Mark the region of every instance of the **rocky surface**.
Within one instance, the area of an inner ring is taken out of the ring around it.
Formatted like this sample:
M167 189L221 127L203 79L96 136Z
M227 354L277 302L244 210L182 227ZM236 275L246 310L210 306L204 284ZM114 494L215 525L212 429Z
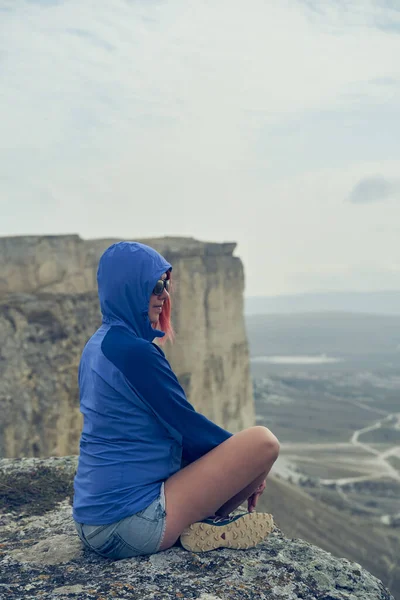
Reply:
M164 600L174 599L229 600L395 600L381 583L356 563L334 557L328 553L301 540L288 540L278 529L262 544L255 549L244 551L219 550L202 554L192 554L179 547L152 556L116 561L104 559L84 549L73 527L70 502L72 490L72 479L76 466L76 457L42 459L0 460L0 599L52 599L107 600L111 599Z
M77 236L33 236L0 239L0 409L2 416L0 427L0 456L61 456L77 452L81 421L78 404L77 369L83 345L101 323L96 288L96 275L98 260L104 249L117 240L83 240ZM167 345L166 353L190 400L197 409L219 424L234 432L254 424L254 412L243 311L244 274L240 259L232 255L236 244L212 244L184 238L164 238L157 240L142 240L164 254L173 266L174 285L173 302L173 320L177 335L174 345Z

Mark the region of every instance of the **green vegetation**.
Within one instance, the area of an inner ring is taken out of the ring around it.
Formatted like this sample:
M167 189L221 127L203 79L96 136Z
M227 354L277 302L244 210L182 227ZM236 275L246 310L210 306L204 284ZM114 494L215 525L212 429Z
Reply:
M400 591L400 572L398 560L400 553L400 529L391 523L398 511L399 485L386 466L391 465L400 472L400 458L394 455L385 457L384 453L400 444L398 421L400 390L400 317L338 314L264 315L246 318L251 356L270 356L325 355L342 361L329 364L275 364L259 362L251 362L257 422L270 428L281 441L281 458L276 465L276 473L291 477L285 466L292 463L297 469L293 482L300 472L305 476L297 487L282 479L270 479L260 507L273 513L278 525L289 536L303 538L335 554L360 563L381 579L395 592ZM363 433L363 429L376 425L380 427Z
M396 444L400 444L400 430L392 428L386 427L380 427L382 428L372 430L367 432L360 435L360 441L364 443L381 443Z
M252 365L254 381L254 393L257 415L272 429L282 443L302 442L307 443L329 443L349 442L354 431L368 426L380 416L378 411L384 407L395 410L398 401L398 391L395 396L392 390L374 389L373 385L369 384L368 395L355 374L331 372L317 367L295 372L292 367L273 369L273 365ZM376 397L375 404L371 402L371 393ZM376 412L369 410L375 406L379 410ZM281 398L280 402L275 399Z
M396 456L391 456L387 459L390 464L400 473L400 457Z

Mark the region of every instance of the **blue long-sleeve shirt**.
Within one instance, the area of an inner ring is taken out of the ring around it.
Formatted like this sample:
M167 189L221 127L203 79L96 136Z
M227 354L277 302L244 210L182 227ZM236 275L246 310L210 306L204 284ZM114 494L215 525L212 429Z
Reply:
M100 302L103 314L103 323L84 348L79 367L80 405L84 420L77 473L74 482L73 516L77 522L95 525L111 523L138 512L147 506L159 495L161 483L181 468L182 457L186 462L193 462L230 437L229 433L196 411L188 401L162 350L151 341L162 333L152 328L147 315L151 292L157 279L172 266L157 253L143 244L125 242L110 247L100 261L98 276Z

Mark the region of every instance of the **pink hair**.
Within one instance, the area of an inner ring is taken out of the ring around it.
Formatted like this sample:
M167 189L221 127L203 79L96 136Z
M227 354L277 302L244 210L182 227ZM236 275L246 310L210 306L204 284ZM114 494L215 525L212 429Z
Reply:
M159 338L158 344L163 345L169 340L173 342L175 335L171 320L171 312L172 306L171 299L170 295L172 290L172 280L169 294L167 298L165 299L162 311L159 318L159 322L155 325L153 323L153 327L162 331L166 334L161 338ZM167 279L171 280L171 271L167 271Z

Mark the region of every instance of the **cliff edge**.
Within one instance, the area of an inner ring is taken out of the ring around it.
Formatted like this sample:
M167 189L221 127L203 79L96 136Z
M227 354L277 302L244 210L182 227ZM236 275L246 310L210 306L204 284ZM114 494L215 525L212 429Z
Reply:
M278 529L255 549L244 551L222 549L202 554L194 554L177 547L153 556L114 561L102 558L85 549L75 533L71 515L72 478L76 468L76 456L64 458L0 460L0 597L20 600L45 598L51 600L107 600L111 599L164 600L180 599L221 600L394 600L383 584L357 564L338 558L302 540L288 540Z

